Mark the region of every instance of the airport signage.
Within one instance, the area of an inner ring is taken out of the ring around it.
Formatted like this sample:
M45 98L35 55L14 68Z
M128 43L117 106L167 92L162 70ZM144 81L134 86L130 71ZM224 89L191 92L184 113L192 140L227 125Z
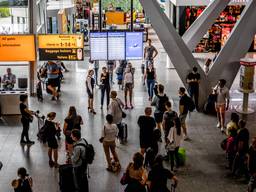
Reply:
M35 51L35 40L34 35L0 35L0 61L34 61L36 60Z
M84 59L84 50L83 52L84 46L84 39L82 34L76 34L72 35L66 34L53 34L48 35L38 35L39 61L59 60L80 61Z

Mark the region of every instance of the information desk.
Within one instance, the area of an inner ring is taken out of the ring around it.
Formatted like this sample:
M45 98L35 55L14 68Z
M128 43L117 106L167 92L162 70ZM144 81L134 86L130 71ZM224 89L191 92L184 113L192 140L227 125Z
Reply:
M20 111L19 107L20 101L20 95L28 95L28 92L26 91L16 90L10 91L6 91L0 90L0 114L3 115L20 115Z

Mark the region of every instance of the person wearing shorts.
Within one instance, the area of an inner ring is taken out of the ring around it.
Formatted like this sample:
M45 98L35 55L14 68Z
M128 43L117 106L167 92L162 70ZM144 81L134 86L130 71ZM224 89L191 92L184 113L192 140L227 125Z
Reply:
M48 145L48 152L49 162L49 166L52 167L58 168L59 167L58 160L58 145L56 137L56 134L59 127L57 125L54 121L55 117L56 117L56 113L54 112L50 112L47 116L47 118L45 122L46 132L47 141ZM53 159L52 157L53 155Z
M225 111L228 110L229 106L229 98L230 100L229 89L225 86L226 84L226 80L222 79L220 79L217 85L214 89L214 90L217 94L217 99L215 103L215 107L217 114L218 121L217 126L219 128L221 128L221 131L224 132L225 126Z
M88 75L86 81L86 85L88 97L88 111L94 114L96 114L96 112L94 110L93 103L94 95L93 91L94 92L95 81L93 77L94 73L94 71L95 70L91 69L88 71Z
M60 99L59 98L59 94L56 89L59 85L59 80L60 80L59 78L60 68L56 63L49 61L46 65L44 70L48 71L47 72L47 78L48 82L47 83L47 87L51 93L52 95L52 100Z
M124 75L124 93L125 105L125 109L128 109L127 100L127 96L129 92L130 108L131 109L133 109L132 99L133 93L134 81L134 77L130 67L127 67Z
M184 140L188 140L189 138L187 134L186 117L187 119L188 110L188 106L187 97L188 97L185 92L186 91L184 87L180 87L179 90L180 99L179 104L179 116L181 124L182 129L184 134Z

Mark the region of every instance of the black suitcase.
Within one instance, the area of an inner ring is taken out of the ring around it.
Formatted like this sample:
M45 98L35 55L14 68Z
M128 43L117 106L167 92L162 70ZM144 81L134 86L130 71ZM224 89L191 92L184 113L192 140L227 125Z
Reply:
M122 122L118 127L119 130L118 135L118 139L119 137L120 143L128 142L127 141L128 135L127 124Z
M60 165L59 170L59 183L60 191L63 192L75 192L75 189L73 177L73 169L71 164L63 164L65 165Z
M43 99L43 95L41 82L40 80L37 84L36 88L36 92L38 100L39 101L41 101L42 103Z

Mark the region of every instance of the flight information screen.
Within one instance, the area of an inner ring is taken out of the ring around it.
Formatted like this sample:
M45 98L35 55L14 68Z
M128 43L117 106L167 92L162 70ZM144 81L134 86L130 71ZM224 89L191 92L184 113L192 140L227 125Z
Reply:
M125 32L108 32L108 60L125 60Z
M90 54L91 60L107 60L108 58L108 52L107 37L107 32L91 32L90 35Z

